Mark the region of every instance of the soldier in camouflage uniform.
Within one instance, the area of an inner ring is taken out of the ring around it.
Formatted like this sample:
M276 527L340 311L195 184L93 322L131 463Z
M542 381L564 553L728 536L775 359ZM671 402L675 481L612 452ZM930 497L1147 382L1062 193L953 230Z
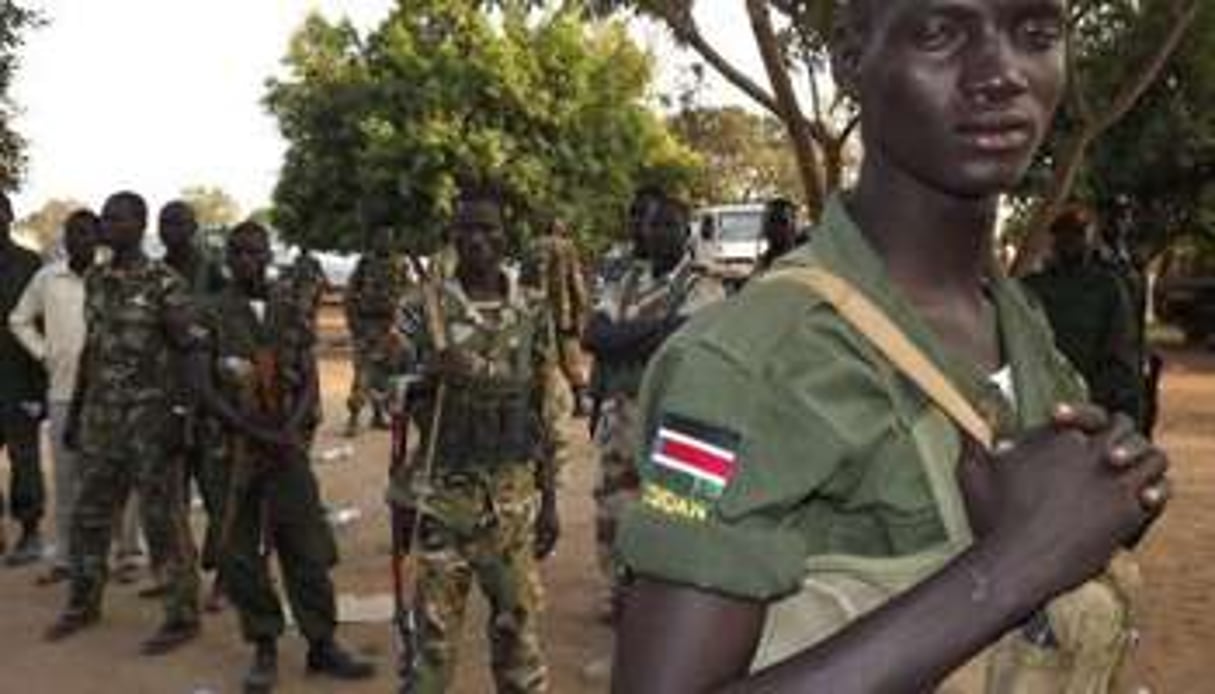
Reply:
M336 546L321 504L317 482L309 465L308 449L317 424L315 404L318 394L311 301L289 279L269 286L265 274L270 255L267 231L255 222L244 222L230 233L227 248L232 284L211 301L199 326L201 349L195 351L191 361L202 404L207 413L205 426L215 444L208 448L208 466L224 491L219 504L218 557L223 588L238 608L243 636L256 647L253 664L244 681L245 692L269 692L277 678L276 641L284 629L283 613L269 573L268 554L277 553L286 595L299 628L309 643L308 670L341 679L369 678L374 668L353 658L333 641L336 619L334 589L328 573L337 560Z
M474 579L488 599L491 659L497 690L504 693L533 693L547 690L547 676L539 636L541 589L537 561L552 553L558 534L552 447L561 445L552 433L557 417L555 397L561 386L544 302L529 300L502 267L505 232L499 203L488 196L468 195L457 204L451 235L459 258L454 278L423 291L426 329L418 336L424 379L410 391L406 409L422 434L413 459L393 476L388 499L400 507L420 510L418 559L414 611L418 626L402 690L416 694L436 694L448 690L454 666L468 591Z
M46 635L51 640L62 639L98 621L107 574L107 557L117 510L121 508L133 487L138 488L143 522L154 564L162 568L166 586L164 597L165 620L159 631L143 644L145 654L164 653L195 637L199 629L197 604L198 580L184 503L182 470L172 453L174 442L171 353L190 347L190 297L180 277L163 263L147 259L141 247L148 214L142 197L125 191L108 198L102 212L102 240L114 251L112 260L87 274L85 313L87 335L64 442L81 452L81 486L71 525L71 585L68 606Z
M637 192L629 212L630 234L633 240L633 261L618 283L606 288L587 327L586 345L594 356L596 409L595 436L599 447L600 477L594 492L597 507L596 532L599 567L610 583L612 592L607 615L614 614L620 576L612 552L617 524L624 507L636 496L638 486L637 467L634 459L639 446L639 425L636 398L646 364L659 345L694 311L725 296L720 281L707 275L689 258L686 242L689 215L686 206L658 191L643 189Z
M206 438L205 433L199 426L193 392L187 382L184 355L175 355L173 370L175 377L172 411L175 416L175 430L181 432L174 453L180 457L185 485L185 498L190 499L190 482L194 481L201 497L207 518L201 561L203 570L212 571L216 565L213 546L218 492L208 479L203 463L204 453L214 442ZM175 200L163 205L158 216L158 230L160 239L165 249L164 262L182 278L195 305L203 305L224 287L223 274L217 263L203 254L196 244L198 225L194 209L185 201ZM209 609L216 609L222 604L216 582L207 601Z
M537 240L535 250L536 273L539 287L548 300L555 331L561 370L570 387L573 400L573 412L575 416L584 416L588 381L581 344L582 331L589 313L589 301L577 248L569 236L568 228L563 220L557 218L552 220L546 233Z
M357 434L360 414L366 401L370 400L373 412L373 427L387 428L387 402L391 389L389 381L393 372L398 369L405 350L401 336L396 330L395 320L406 288L406 276L401 258L392 252L393 230L387 224L373 221L370 225L369 250L359 261L350 278L345 297L346 318L354 346L354 377L347 404L349 415L346 432L349 437Z

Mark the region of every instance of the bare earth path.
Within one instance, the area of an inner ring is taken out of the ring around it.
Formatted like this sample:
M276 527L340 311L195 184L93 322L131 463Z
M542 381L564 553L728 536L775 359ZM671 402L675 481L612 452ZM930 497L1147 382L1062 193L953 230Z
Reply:
M1215 353L1170 352L1161 436L1173 457L1179 497L1144 551L1148 606L1142 657L1144 675L1156 694L1204 694L1215 692L1215 469ZM99 627L59 646L44 645L39 636L63 604L63 589L34 587L34 578L41 569L0 570L0 694L236 693L248 656L230 612L206 618L203 638L168 657L152 659L137 655L138 642L158 624L159 606L137 598L133 587L113 585L108 590L104 621ZM545 628L555 694L603 692L607 683L587 681L580 673L585 661L608 652L611 635L593 619L596 588L590 494L593 479L589 450L585 450L567 475L562 503L564 534L557 555L544 566L549 600ZM388 436L379 431L356 438L352 456L316 464L326 500L332 508L356 508L361 517L337 529L343 560L335 576L340 593L368 596L388 592L390 583L383 491ZM381 677L361 686L340 686L303 676L303 643L289 636L282 641L280 692L393 692L390 637L387 625L345 625L340 632L345 643L380 661ZM461 694L492 692L483 637L483 605L477 597L469 614L456 689ZM327 419L315 452L339 450L348 442L335 434L345 414L343 400L350 371L342 359L325 359L323 372ZM0 475L7 480L7 463L0 460Z

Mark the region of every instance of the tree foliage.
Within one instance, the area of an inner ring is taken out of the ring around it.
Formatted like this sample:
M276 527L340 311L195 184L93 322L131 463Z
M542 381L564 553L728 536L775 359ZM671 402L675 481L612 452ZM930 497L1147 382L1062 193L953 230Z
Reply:
M188 186L181 191L181 199L189 204L194 211L197 220L200 226L206 228L227 227L232 225L241 220L241 209L239 203L229 194L221 188L212 186L200 186Z
M267 102L290 145L275 196L275 221L289 239L321 247L356 247L360 216L390 214L413 249L423 253L437 243L459 181L492 182L503 196L514 230L525 232L548 215L558 214L570 220L584 242L599 245L617 230L624 204L637 182L687 183L697 163L696 156L676 141L644 101L652 78L652 60L631 41L619 23L587 24L574 11L537 11L526 3L500 2L493 12L462 0L421 0L400 4L384 22L364 38L348 24L311 16L293 39L286 60L289 76L271 82Z
M88 205L73 199L62 199L54 198L45 202L42 207L19 220L15 226L39 250L43 252L51 250L59 243L65 222L70 214L79 209L86 209Z
M676 113L668 121L674 134L701 157L703 165L693 184L692 196L697 202L716 203L746 201L777 196L801 198L801 191L796 162L789 147L786 133L779 121L772 117L759 115L739 107L693 107Z
M25 33L41 23L40 14L11 0L0 0L0 190L7 191L14 190L20 182L26 168L25 140L11 125L14 113L16 109L9 96L9 91L18 63L18 52L23 43Z

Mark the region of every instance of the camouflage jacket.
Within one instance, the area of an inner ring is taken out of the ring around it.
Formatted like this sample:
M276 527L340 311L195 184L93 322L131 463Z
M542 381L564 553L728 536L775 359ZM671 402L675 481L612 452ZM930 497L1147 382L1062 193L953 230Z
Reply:
M351 330L358 336L367 328L373 326L391 325L407 288L407 274L399 256L391 254L385 255L365 254L358 262L349 280L345 298L346 317Z
M553 333L545 302L523 293L513 281L506 300L483 302L470 299L456 280L448 281L438 290L434 303L440 305L441 317L425 316L417 341L423 364L434 365L439 357L430 325L441 320L448 349L458 353L459 369L440 372L434 368L424 368L423 382L411 388L407 411L421 434L411 462L394 481L390 498L408 503L412 478L427 466L425 459L431 436L436 436L432 477L459 476L495 476L498 471L537 462L542 456L553 455L562 438L554 434L559 414L559 379ZM432 432L440 378L444 391L437 432Z
M170 397L174 350L182 351L191 343L190 318L194 304L181 277L161 261L142 259L131 266L120 269L109 263L92 269L85 278L85 318L87 332L83 367L87 373L88 383L85 405L121 406L148 402L167 403Z

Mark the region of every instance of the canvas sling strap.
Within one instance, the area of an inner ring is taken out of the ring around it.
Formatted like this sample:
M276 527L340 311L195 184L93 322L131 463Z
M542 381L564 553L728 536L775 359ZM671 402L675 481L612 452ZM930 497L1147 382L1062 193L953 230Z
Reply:
M1138 583L1135 563L1124 552L1115 557L1105 575L1055 599L1046 609L1060 642L1060 648L1040 648L1013 632L942 684L940 692L1003 694L1106 694L1123 662L1131 636L1128 609L1133 584ZM788 633L808 627L817 631L820 639L944 565L969 537L961 538L957 524L967 525L964 518L946 518L952 527L950 543L908 557L879 558L833 557L812 562L803 593L769 610L770 620L768 657L758 657L754 666L761 667L804 647L807 642L790 643ZM915 386L958 428L989 452L994 447L995 431L960 391L878 306L846 280L815 264L777 270L766 275L762 281L789 281L806 289L828 305ZM944 454L935 444L945 432L921 436L918 425L913 434L923 455ZM935 486L955 486L930 465L926 468ZM835 625L816 624L834 611ZM948 516L959 516L957 497Z
M834 308L840 316L860 333L964 431L988 451L994 444L994 433L991 426L930 359L925 356L887 316L862 293L845 280L820 267L810 266L775 271L764 280L787 280L803 285L811 290Z

